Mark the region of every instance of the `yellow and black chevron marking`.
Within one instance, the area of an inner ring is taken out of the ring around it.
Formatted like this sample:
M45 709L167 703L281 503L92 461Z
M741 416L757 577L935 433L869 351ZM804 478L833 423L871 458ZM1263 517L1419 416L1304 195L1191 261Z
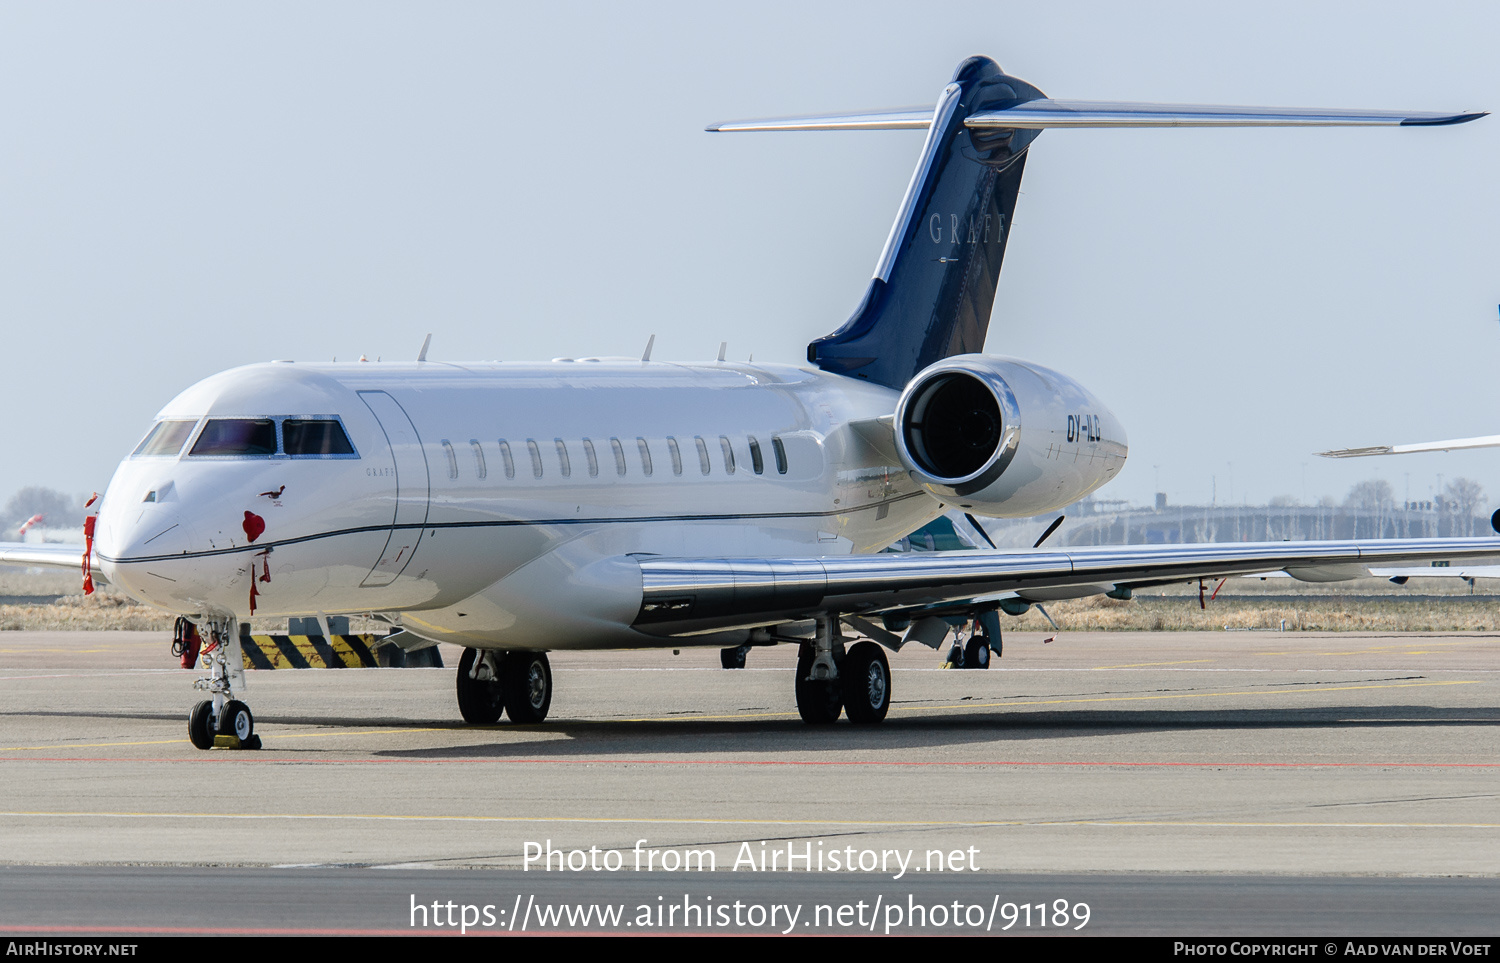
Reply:
M245 668L262 669L282 669L379 667L379 663L372 648L384 637L368 635L339 635L330 637L298 635L256 635L240 638Z

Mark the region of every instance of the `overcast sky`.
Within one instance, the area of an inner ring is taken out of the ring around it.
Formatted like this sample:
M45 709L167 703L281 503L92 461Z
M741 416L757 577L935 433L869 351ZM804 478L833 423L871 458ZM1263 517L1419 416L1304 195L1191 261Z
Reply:
M79 492L102 488L163 403L192 382L230 366L271 359L413 358L429 330L434 359L522 359L638 353L653 332L660 360L710 360L723 340L734 357L799 363L808 341L840 325L862 294L921 145L921 132L709 135L704 124L733 118L932 103L962 57L983 52L1054 97L1243 104L1500 111L1500 6L1492 4L1014 4L976 3L669 5L0 3L0 304L10 402L0 423L0 500L28 483ZM1058 367L1093 389L1128 427L1131 460L1100 497L1193 502L1343 495L1355 481L1383 476L1400 497L1428 497L1441 475L1475 477L1500 503L1500 454L1482 451L1339 463L1310 456L1320 448L1500 433L1499 116L1451 129L1047 131L1032 148L986 349Z

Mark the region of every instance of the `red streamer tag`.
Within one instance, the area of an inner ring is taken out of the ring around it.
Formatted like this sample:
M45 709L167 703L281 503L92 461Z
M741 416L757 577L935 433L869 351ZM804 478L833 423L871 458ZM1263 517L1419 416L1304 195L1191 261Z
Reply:
M97 516L90 515L86 517L84 525L85 543L85 550L82 556L83 591L86 596L94 594L94 585L91 574L91 560L92 546Z

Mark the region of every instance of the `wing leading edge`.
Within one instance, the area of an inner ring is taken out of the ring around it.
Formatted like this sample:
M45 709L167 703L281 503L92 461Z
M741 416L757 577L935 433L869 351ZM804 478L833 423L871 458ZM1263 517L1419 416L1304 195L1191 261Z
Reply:
M642 576L642 604L633 627L650 635L673 636L772 624L830 614L864 616L960 602L983 608L985 596L1074 587L1095 591L1284 570L1317 578L1319 572L1342 578L1366 574L1370 565L1421 564L1439 560L1500 561L1500 538L1451 538L1098 547L1058 551L889 554L796 559L636 557Z

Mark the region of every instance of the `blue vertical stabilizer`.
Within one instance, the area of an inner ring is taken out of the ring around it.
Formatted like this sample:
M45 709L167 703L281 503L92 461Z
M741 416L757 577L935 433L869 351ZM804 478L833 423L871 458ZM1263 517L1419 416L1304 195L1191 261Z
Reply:
M898 388L927 365L951 355L982 351L1025 161L1025 150L1039 130L964 126L970 114L1007 108L1045 96L1033 86L1005 74L992 59L976 56L961 63L936 109L920 160L871 284L853 316L839 330L808 345L808 359L820 368Z

